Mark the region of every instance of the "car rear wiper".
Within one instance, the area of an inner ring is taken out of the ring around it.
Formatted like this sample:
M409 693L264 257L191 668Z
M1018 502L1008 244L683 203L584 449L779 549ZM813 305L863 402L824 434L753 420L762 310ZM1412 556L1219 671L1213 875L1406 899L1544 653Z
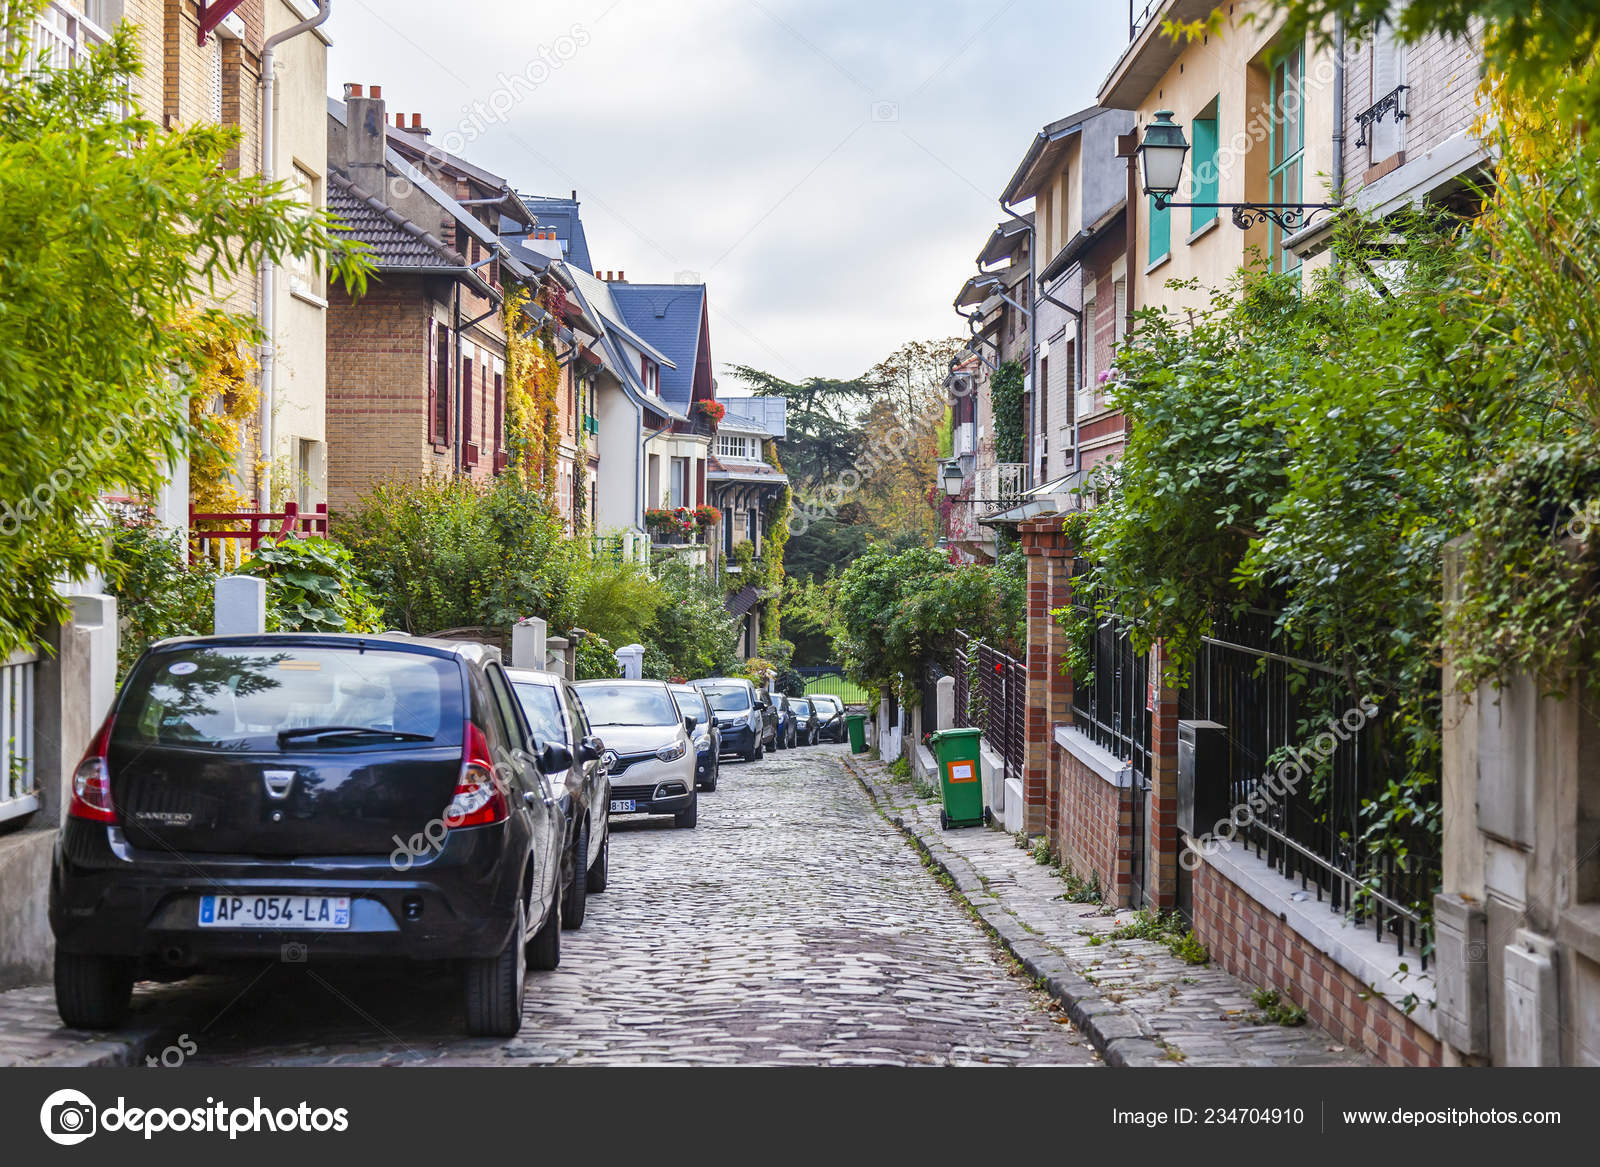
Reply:
M400 741L434 741L433 735L384 729L368 726L350 726L328 725L322 726L299 727L278 731L277 738L281 745L295 740L327 736L347 736L358 735L377 736Z

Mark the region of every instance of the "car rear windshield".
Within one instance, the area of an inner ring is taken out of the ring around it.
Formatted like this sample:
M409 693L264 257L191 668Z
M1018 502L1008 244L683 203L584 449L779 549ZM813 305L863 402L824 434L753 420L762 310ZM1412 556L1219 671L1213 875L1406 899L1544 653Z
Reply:
M413 653L358 648L353 647L198 647L154 654L131 676L113 731L113 741L124 746L170 745L273 751L284 746L330 748L461 745L464 719L460 667L455 660Z
M800 716L809 716L811 711L811 707L809 702L802 700L795 700L790 703L793 711Z
M682 717L666 687L612 685L602 684L585 684L579 690L579 698L590 721L599 725L626 726L663 726L677 724Z
M736 711L750 708L750 697L749 690L741 687L726 689L708 689L704 690L715 711Z
M693 716L703 721L707 715L705 704L700 695L692 690L676 690L672 691L681 710L687 716Z
M514 689L536 738L540 743L555 742L566 743L566 736L559 698L553 686L530 683L516 683Z

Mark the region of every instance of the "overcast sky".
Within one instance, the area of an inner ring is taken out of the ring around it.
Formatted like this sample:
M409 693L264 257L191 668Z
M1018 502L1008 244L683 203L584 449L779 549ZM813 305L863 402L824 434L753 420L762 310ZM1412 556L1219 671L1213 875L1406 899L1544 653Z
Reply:
M450 130L472 140L462 153L527 193L563 195L577 188L595 267L626 272L630 282L668 282L692 272L709 285L713 353L725 391L727 363L753 364L787 378L858 375L903 342L963 332L949 305L999 214L996 198L1038 128L1088 104L1127 38L1123 0L976 0L924 3L873 0L630 0L506 3L495 0L334 0L328 80L336 96L347 81L382 85L390 112L418 112L441 145Z

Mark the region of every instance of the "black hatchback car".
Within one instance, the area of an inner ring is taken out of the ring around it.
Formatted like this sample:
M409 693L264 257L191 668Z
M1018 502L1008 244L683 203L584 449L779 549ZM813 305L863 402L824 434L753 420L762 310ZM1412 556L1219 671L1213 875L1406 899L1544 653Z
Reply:
M551 746L535 761L527 722L495 651L474 644L349 635L277 634L264 636L191 638L161 642L139 659L75 774L68 816L57 846L49 896L58 1012L69 1027L107 1028L123 1020L135 976L181 974L236 959L402 958L462 963L467 1025L471 1033L509 1035L520 1029L526 968L552 968L559 962L562 821L543 770L564 771L573 763L565 746Z

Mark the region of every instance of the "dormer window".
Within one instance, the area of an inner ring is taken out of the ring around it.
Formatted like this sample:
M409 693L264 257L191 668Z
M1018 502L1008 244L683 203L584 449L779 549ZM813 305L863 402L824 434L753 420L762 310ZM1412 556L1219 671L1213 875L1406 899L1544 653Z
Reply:
M735 435L718 434L718 456L724 458L753 461L760 461L759 439Z
M641 355L641 380L646 390L655 395L659 396L660 370L659 365L646 356Z

